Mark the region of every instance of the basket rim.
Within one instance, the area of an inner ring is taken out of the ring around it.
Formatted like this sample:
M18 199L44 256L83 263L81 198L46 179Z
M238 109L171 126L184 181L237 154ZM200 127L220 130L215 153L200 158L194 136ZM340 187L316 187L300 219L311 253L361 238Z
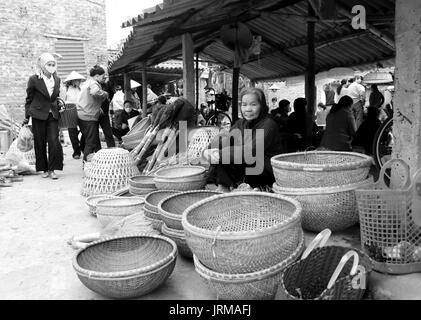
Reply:
M127 186L125 187L120 189L111 194L112 195L117 196L121 196L121 195L126 193L129 192L129 186Z
M180 193L180 191L175 190L171 190L170 189L166 190L156 190L149 193L145 196L145 204L147 204L152 207L158 207L154 205L148 200L154 195L154 194L167 192L171 192Z
M174 198L188 194L207 193L212 193L216 195L222 194L222 192L211 190L190 190L192 191L188 191L177 193L179 194L172 195L163 199L159 202L157 206L158 210L161 215L164 215L170 218L175 219L181 223L182 217L182 215L175 214L171 212L169 212L163 209L162 206L165 202L170 201Z
M164 265L171 263L175 259L177 255L177 246L175 242L170 238L158 235L154 235L145 233L136 233L130 235L107 237L93 242L89 244L85 248L78 250L74 256L72 261L73 267L77 274L86 277L90 279L105 280L112 280L125 279L132 278L148 274L149 273L155 271ZM84 268L80 267L77 261L78 256L83 252L91 247L102 243L120 239L132 238L136 238L139 237L153 238L158 239L166 241L171 244L172 250L170 254L166 257L148 266L134 269L130 270L114 272L102 272L89 270Z
M314 171L334 171L339 169L344 170L351 170L371 165L373 162L373 157L363 154L354 152L336 151L309 151L307 152L299 152L279 154L274 156L270 158L271 165L275 168L280 169L284 169L300 171L313 171L309 168L314 168ZM351 162L338 164L308 164L300 163L289 161L283 161L278 158L284 158L292 156L307 155L311 155L313 154L327 154L340 155L355 156L357 159Z
M323 250L334 248L338 248L352 250L356 251L358 255L362 256L369 261L368 269L364 266L366 276L373 270L373 259L367 254L363 251L357 248L351 247L347 247L335 245L327 245L329 246L320 247L313 249L311 253L318 251ZM298 260L293 263L289 265L282 271L280 280L279 285L282 289L286 295L295 300L300 300L298 297L291 295L285 287L284 280L285 272L294 266L309 258L308 256L303 260ZM341 277L339 275L331 289L325 288L319 295L316 299L318 298L328 291L333 289L336 285L336 281L343 281L348 278L354 277L349 274ZM361 265L362 258L359 261L359 265ZM368 277L366 277L367 281L368 283Z
M234 274L220 273L210 269L203 265L197 257L193 255L194 264L196 270L200 275L208 280L223 282L231 282L240 283L265 279L278 273L282 271L297 259L301 254L304 250L305 242L304 236L302 233L300 241L297 247L289 257L277 264L268 268L261 270L249 273L238 274Z
M307 188L287 188L279 186L277 182L273 183L272 187L274 191L282 194L289 195L303 195L301 196L324 194L330 194L334 193L352 191L358 188L362 187L367 186L374 183L373 179L370 175L370 177L364 180L359 182L342 185L325 187Z
M133 201L134 202L123 206L125 207L135 207L143 204L145 200L138 197L115 197L117 198L113 198L100 200L97 202L97 206L111 208L121 208L122 206L120 205L110 205L112 204L107 205L106 202L115 201L113 200L120 199L125 199L131 201Z
M298 223L301 224L301 218L302 206L297 200L291 197L273 193L253 191L245 191L243 192L225 193L207 198L200 201L187 208L183 213L182 218L182 225L185 230L197 236L204 238L210 238L216 241L216 239L221 240L236 240L256 238L264 237L271 234L276 233L286 228L293 226ZM188 222L187 217L192 211L209 202L230 197L236 197L238 196L259 196L270 197L289 202L295 206L295 209L291 216L279 223L268 228L256 230L238 231L231 231L227 232L215 230L208 230L194 226Z
M174 179L159 178L155 177L154 180L155 184L158 183L166 183L170 184L179 183L189 183L200 182L206 179L204 174L201 174L196 176L181 177Z
M206 170L204 167L195 165L174 165L176 166L171 166L158 169L154 174L155 179L156 178L172 180L174 179L185 178L195 177L195 176L204 174ZM194 169L200 169L200 171L191 175L185 176L187 175L185 175L170 177L161 174L163 173L161 172L168 171L175 169L181 169L187 168Z
M85 199L85 203L90 207L94 207L97 205L93 203L92 202L92 201L98 198L104 198L104 199L108 198L112 198L117 197L117 196L110 194L95 194L97 195L92 195L88 197Z

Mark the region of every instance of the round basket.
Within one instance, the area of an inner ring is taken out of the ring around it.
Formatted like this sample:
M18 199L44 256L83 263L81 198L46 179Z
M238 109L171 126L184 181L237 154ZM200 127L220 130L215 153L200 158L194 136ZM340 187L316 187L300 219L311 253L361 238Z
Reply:
M90 244L84 249L77 252L73 259L73 267L82 283L91 290L101 295L112 298L132 298L141 296L151 292L164 283L173 271L176 262L177 250L176 244L170 239L156 235L139 234L137 235L131 235L107 238Z
M82 191L82 195L87 196L99 194L111 194L129 185L129 179L132 177L140 174L136 166L132 157L127 150L120 148L110 148L106 149L102 149L95 153L89 166L89 169L84 179L84 183Z
M157 213L153 211L151 211L145 207L144 206L143 211L145 216L151 219L159 221L162 221L161 216Z
M29 165L35 165L36 161L35 154L35 150L33 147L31 150L24 152L20 151L18 147L17 148L18 139L15 139L10 146L7 152L6 153L5 157L7 160L8 155L11 154L16 154L28 162Z
M156 188L141 188L135 187L131 185L129 187L129 193L136 196L145 196L150 193L157 190Z
M143 199L136 197L116 197L114 198L101 200L97 202L97 210L96 208L97 217L102 226L104 227L110 223L123 218L129 215L142 211L142 208L144 201Z
M153 212L158 213L158 204L165 198L179 193L179 191L168 189L170 190L162 190L154 191L145 196L145 209L149 209L148 210Z
M282 271L289 265L294 262L301 254L304 248L304 237L302 237L299 244L289 257L277 264L266 269L251 273L239 274L226 274L216 272L207 268L194 255L194 263L196 271L208 286L211 291L216 295L217 299L228 300L265 300L274 299L277 292Z
M156 189L156 187L154 181L153 182L154 177L153 176L141 175L137 175L139 176L134 176L129 179L129 182L130 186L138 188L149 189Z
M190 259L193 258L193 254L187 244L184 232L179 230L169 228L165 223L164 224L163 222L161 231L163 235L168 237L174 241L177 245L178 250L179 254L185 257Z
M177 194L167 197L161 201L158 205L158 211L163 222L170 228L179 230L183 230L182 221L182 215L185 210L190 206L204 199L222 193L215 191L201 190L195 191L190 191Z
M355 192L357 188L373 183L371 178L361 182L335 187L311 188L283 188L274 183L273 190L275 193L284 195L295 199L301 204L302 208L301 216L302 218L302 227L307 230L312 231L319 232L327 228L333 231L340 231L352 226L359 221L359 217Z
M263 192L237 192L219 195L205 199L191 206L183 213L182 222L188 244L192 251L205 266L217 272L233 274L253 272L268 268L281 262L291 255L297 247L303 233L300 216L301 206L297 201L289 197Z
M100 201L106 199L114 198L116 196L105 194L101 195L96 195L88 197L85 201L89 209L89 213L94 216L96 216L96 208L98 201Z
M206 185L206 179L204 175L198 175L200 176L181 178L173 179L169 180L169 179L154 178L155 186L156 184L157 189L162 190L174 190L181 191L200 190L204 189Z
M357 249L338 246L327 246L314 249L309 256L290 265L282 272L279 290L280 298L284 300L358 300L362 298L365 292L366 283L360 283L361 288L355 287L356 282L350 274L352 264L349 260L344 266L333 286L329 289L327 288L331 278L344 255L351 249L357 253L359 257L359 264L362 274L359 275L360 279L367 280L372 269L372 261L366 254Z
M173 166L162 168L156 171L155 173L155 177L159 179L167 179L169 180L174 179L176 180L180 178L190 178L204 175L206 170L204 167L200 166L189 166L191 165L184 166L176 165L178 166Z
M271 162L276 182L280 185L286 188L300 188L325 187L342 185L360 182L366 179L373 161L371 157L363 154L350 152L322 151L312 151L310 152L304 152L290 153L277 155L271 158Z

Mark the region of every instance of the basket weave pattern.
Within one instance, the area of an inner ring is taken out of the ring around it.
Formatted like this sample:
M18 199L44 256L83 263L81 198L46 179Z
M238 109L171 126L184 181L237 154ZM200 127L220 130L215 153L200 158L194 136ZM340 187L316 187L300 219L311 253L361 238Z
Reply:
M117 198L105 199L98 201L96 207L96 211L97 217L100 223L104 226L108 225L110 223L123 218L129 215L140 212L142 209L144 200L134 197L115 197Z
M296 249L303 234L300 221L301 207L297 201L280 195L258 192L238 192L234 194L217 195L203 200L189 207L183 214L182 222L188 244L192 251L205 266L217 272L232 273L247 273L271 267L286 259Z
M165 282L172 272L175 266L177 250L175 243L171 240L163 237L152 235L131 235L110 238L98 241L91 244L86 248L79 251L75 256L73 260L73 266L80 280L90 289L104 296L114 298L131 298L144 295L152 291Z
M168 189L170 190L160 190L149 193L145 198L145 208L153 212L158 213L158 204L164 199L168 197L179 193L178 191L172 190Z
M23 152L18 149L17 145L18 139L15 139L10 146L8 151L6 153L6 158L9 153L13 153L18 155L24 159L30 165L35 165L36 160L34 148L26 152Z
M106 195L97 195L91 196L86 199L86 203L89 209L89 213L94 216L96 216L96 208L98 201L115 197L116 196L104 194Z
M252 273L246 274L223 274L215 272L207 268L194 256L195 269L208 286L211 291L216 295L217 299L230 300L265 300L274 299L280 282L281 274L285 267L294 262L301 254L304 248L304 238L301 238L300 243L296 249L289 257L278 264L267 269Z
M187 258L193 258L193 254L188 246L185 236L184 231L178 230L177 230L170 228L164 223L162 226L162 233L163 235L168 237L174 241L177 245L178 251L181 255Z
M360 182L366 179L372 163L372 158L361 154L349 152L319 151L312 151L310 152L303 152L283 154L272 157L271 162L276 182L284 187L291 188L306 188L335 186Z
M352 281L353 277L350 273L352 261L348 261L342 270L334 285L329 290L327 287L329 281L337 266L345 253L351 249L345 247L335 246L328 246L313 250L308 257L303 260L299 260L286 268L281 275L280 291L280 296L286 300L299 300L303 299L318 300L360 300L365 292L365 288L358 289L353 287ZM360 258L359 264L364 268L366 280L372 269L372 263L369 257L360 250L352 249L357 252Z
M83 196L88 196L98 194L110 194L129 185L129 179L134 176L140 174L131 156L128 151L120 148L101 149L94 155L88 170L85 175L82 193Z

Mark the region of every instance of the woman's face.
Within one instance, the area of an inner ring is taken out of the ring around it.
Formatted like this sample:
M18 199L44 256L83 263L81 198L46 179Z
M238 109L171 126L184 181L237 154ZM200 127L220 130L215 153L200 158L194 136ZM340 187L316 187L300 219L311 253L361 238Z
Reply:
M262 108L258 100L258 97L254 94L245 94L242 98L241 106L241 110L243 115L246 120L253 120L258 118L260 114L261 108Z

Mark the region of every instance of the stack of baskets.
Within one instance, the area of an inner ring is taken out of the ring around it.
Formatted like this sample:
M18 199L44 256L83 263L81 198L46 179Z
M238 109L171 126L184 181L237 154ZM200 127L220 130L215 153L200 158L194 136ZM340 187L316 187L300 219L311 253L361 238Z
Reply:
M271 162L276 181L273 186L273 192L291 197L299 201L303 207L302 216L302 224L304 229L318 232L328 228L335 232L348 228L358 222L358 214L355 190L360 187L371 183L371 179L367 178L372 162L372 158L363 154L348 152L324 151L312 151L283 154L272 157Z
M173 166L162 168L156 171L155 174L154 182L158 190L175 190L179 191L200 190L205 188L206 184L205 168L201 166L177 165L178 166Z
M159 202L158 207L158 212L163 222L162 229L162 233L166 236L174 240L178 247L178 250L181 255L187 258L192 258L193 254L187 244L182 222L182 215L185 210L192 205L202 200L221 193L215 191L199 190L197 191L188 191L168 196Z
M129 178L140 174L133 160L128 151L120 148L110 148L98 151L93 157L88 171L85 175L84 184L82 191L82 196L89 196L97 194L110 194L129 185Z
M113 197L99 200L96 204L96 214L97 218L103 227L107 226L110 223L114 222L123 218L130 215L141 212L143 207L144 200L140 198L136 197Z
M157 190L157 189L153 180L155 178L152 176L143 175L140 175L132 177L129 180L129 190L130 194L137 196L143 196L149 193Z
M148 117L143 119L135 125L132 128L127 134L122 137L122 147L125 149L130 150L135 148L141 141L145 134L147 129L151 123L150 117Z
M73 267L81 282L89 289L101 295L112 298L133 298L141 296L151 292L163 284L171 274L175 266L177 254L177 248L175 243L170 239L156 235L137 234L133 235L119 236L108 238L94 242L85 248L77 252L73 259Z
M182 225L184 229L188 246L194 255L195 269L219 299L274 299L278 287L280 274L287 264L294 262L301 253L304 243L300 217L301 207L297 201L289 197L263 192L237 192L226 194L216 195L200 201L185 210L182 217Z
M145 198L145 203L143 209L145 217L153 223L154 229L161 231L163 223L160 215L158 211L158 205L161 201L167 197L179 193L175 190L159 190L149 193Z

